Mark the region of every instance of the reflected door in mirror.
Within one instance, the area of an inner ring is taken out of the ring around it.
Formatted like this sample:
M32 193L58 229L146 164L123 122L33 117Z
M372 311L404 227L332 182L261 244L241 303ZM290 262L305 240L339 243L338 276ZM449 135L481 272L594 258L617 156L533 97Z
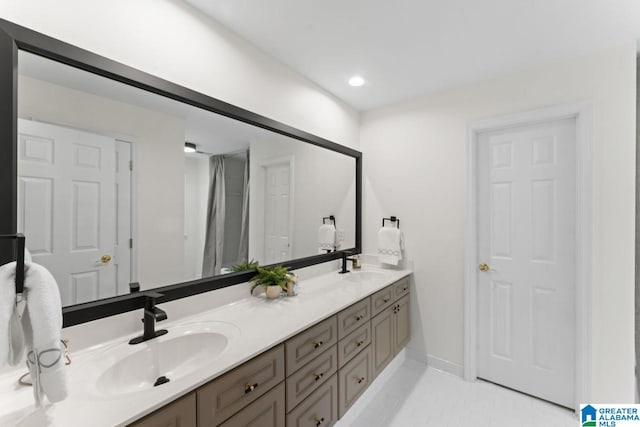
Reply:
M117 170L117 160L126 161L128 145L101 135L58 126L20 119L19 124L18 228L28 237L27 246L35 261L49 269L58 283L64 306L112 296L117 293L118 277L129 285L129 253L118 247L119 240L128 243L130 212L119 212L119 198L125 202L130 199L128 166Z
M291 236L292 232L290 220L291 200L291 163L289 161L281 163L266 166L265 181L265 193L266 197L265 210L265 251L264 264L272 264L292 259Z

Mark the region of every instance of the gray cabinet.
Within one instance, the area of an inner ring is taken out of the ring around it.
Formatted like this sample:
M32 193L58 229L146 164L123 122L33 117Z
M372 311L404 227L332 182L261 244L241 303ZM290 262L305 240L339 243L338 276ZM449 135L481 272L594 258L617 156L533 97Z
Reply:
M338 393L337 378L334 374L327 382L315 391L291 412L286 416L286 427L323 427L333 425L338 419Z
M287 411L290 411L313 392L317 388L329 379L338 370L338 359L336 346L333 347L307 364L291 375L287 377L286 382L287 404Z
M368 323L371 317L370 304L370 298L366 298L338 313L338 337L340 340L361 326Z
M398 353L403 348L407 345L410 339L410 333L409 290L408 277L388 287L392 292L393 295L405 295L397 300L395 300L385 309L374 317L371 322L372 336L372 354L373 374L375 378Z
M395 334L394 339L394 353L396 354L406 346L410 339L410 325L409 302L409 296L406 295L395 303L394 318L394 325L393 329Z
M339 393L338 412L340 419L366 389L370 385L372 378L372 360L370 347L367 347L347 364L341 368L338 375Z
M371 307L372 317L378 314L387 308L390 307L395 300L395 292L394 285L390 285L372 295L371 298Z
M191 393L186 396L181 398L136 422L130 425L132 427L196 427L196 397L195 393Z
M321 322L300 333L286 342L286 374L290 375L297 370L332 346L336 344L338 340L337 335L337 322L336 315Z
M395 355L395 344L393 331L394 325L394 318L393 320L394 311L393 307L387 307L384 311L373 318L371 322L372 338L373 376L377 377L380 372L385 368Z
M259 398L223 423L219 427L280 427L284 426L285 420L285 388L283 382L273 389Z
M338 365L341 367L362 350L371 343L371 325L368 320L365 324L338 342Z
M198 416L198 426L216 426L264 394L284 380L285 376L284 361L284 348L282 344L247 362L239 367L214 380L197 390Z

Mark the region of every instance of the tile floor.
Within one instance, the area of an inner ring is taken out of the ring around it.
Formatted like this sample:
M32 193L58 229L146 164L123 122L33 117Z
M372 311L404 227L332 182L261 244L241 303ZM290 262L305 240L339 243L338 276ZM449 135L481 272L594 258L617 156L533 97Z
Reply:
M467 382L456 376L436 370L413 360L405 359L381 387L371 387L372 393L365 393L358 402L335 427L415 427L419 426L456 427L466 426L481 427L575 427L580 425L579 421L572 411L526 395L483 381Z

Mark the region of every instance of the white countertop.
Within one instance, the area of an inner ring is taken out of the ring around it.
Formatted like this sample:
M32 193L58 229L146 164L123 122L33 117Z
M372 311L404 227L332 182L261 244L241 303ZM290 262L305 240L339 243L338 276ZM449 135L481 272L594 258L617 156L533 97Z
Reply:
M354 278L359 274L371 271L384 272L384 279L368 280L356 283L336 272L301 281L298 296L268 300L263 297L247 297L226 305L174 322L161 322L155 327L168 329L191 322L220 322L231 326L234 331L225 350L203 369L158 387L135 393L115 396L102 395L98 392L86 392L90 388L84 375L89 362L113 346L127 342L132 336L124 337L72 354L73 362L68 368L69 397L64 401L38 409L34 407L31 387L18 386L17 380L26 369L13 370L0 375L0 426L20 426L31 427L54 426L118 426L128 424L182 396L298 333L396 281L411 274L411 270L391 270L365 265L362 270L349 273Z

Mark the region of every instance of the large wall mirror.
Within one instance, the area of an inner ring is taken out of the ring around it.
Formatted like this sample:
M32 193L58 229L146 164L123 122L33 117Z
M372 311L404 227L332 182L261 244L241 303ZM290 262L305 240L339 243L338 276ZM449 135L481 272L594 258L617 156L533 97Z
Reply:
M231 106L3 21L2 25L13 40L13 98L11 115L0 120L14 124L12 176L12 182L3 182L2 194L11 194L12 212L2 211L3 232L22 232L34 260L48 268L57 280L64 306L86 311L105 303L136 307L130 300L130 283L139 282L142 291L161 288L172 299L243 281L248 276L233 272L248 261L257 261L260 265L279 264L303 266L336 258L337 251L358 249L360 245L360 153ZM325 217L335 217L336 241L331 254L319 246L318 231ZM189 282L199 289L188 291Z

